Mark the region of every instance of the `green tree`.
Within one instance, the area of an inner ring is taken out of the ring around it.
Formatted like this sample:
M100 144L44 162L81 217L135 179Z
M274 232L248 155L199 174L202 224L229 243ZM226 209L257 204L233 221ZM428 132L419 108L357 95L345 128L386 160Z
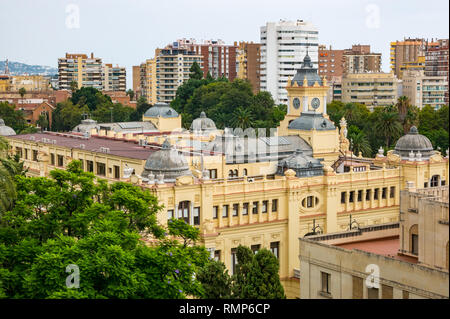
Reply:
M239 107L233 112L232 117L231 124L232 124L234 128L239 128L246 129L253 126L254 122L253 120L253 116L249 109L244 109L243 107Z
M65 171L56 169L50 172L51 178L17 176L17 199L11 211L0 214L0 294L7 298L171 298L200 297L204 290L194 275L206 264L208 254L204 247L196 245L198 230L186 224L177 223L166 228L157 223L156 215L160 209L157 199L147 190L125 183L109 184L82 170L80 161L73 161ZM66 267L71 264L77 265L81 271L80 287L74 291L66 287ZM153 245L149 246L141 240L142 236L152 239Z
M194 61L190 68L190 79L192 79L201 80L203 77L203 72L197 62Z
M73 104L70 99L63 102L58 103L52 115L52 131L71 131L76 125L80 124L84 114L90 113L87 105L81 108Z
M74 81L74 80L70 82L70 89L73 94L78 88L78 84L77 81Z
M130 120L133 121L142 121L142 116L152 105L148 103L146 98L144 96L140 96L142 97L139 97L136 104L136 108L130 115Z
M26 93L26 89L22 87L23 88L18 89L20 90L18 91L22 99L23 99L23 98Z
M38 125L41 127L41 130L49 129L49 124L48 113L43 113L45 114L40 114L38 119L36 123Z
M366 136L364 132L357 127L353 125L349 127L347 136L350 141L352 150L355 155L358 155L360 151L364 157L369 157L372 155L372 151L370 143Z
M27 127L27 123L21 110L15 110L15 106L14 104L10 104L7 102L0 102L0 118L4 120L5 124L9 126L13 129L14 129L16 133L18 133Z
M130 89L126 91L126 96L127 94L130 98L130 100L134 100L133 99L135 95L135 92L131 89Z
M386 147L390 149L392 142L397 140L401 136L403 129L401 124L399 120L398 114L393 107L386 107L381 110L378 115L375 125L376 130L384 137Z
M102 94L102 92L92 87L83 87L73 93L70 99L73 104L77 105L81 108L86 104L91 112L101 107L109 107L113 104L111 99L109 96Z
M202 294L202 298L211 299L231 299L231 287L232 281L225 266L222 262L214 260L210 260L205 266L201 268L197 274L197 280L201 283L203 292Z

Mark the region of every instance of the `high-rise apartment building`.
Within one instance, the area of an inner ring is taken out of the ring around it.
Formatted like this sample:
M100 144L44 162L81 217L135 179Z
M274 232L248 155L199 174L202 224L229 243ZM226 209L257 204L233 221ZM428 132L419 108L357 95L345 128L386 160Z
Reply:
M92 87L101 91L120 90L126 90L126 73L125 68L118 67L114 67L110 64L103 65L101 58L94 57L92 52L89 58L86 54L72 54L66 53L66 57L58 59L58 82L60 90L70 90L72 81L76 82L78 88L85 87Z
M260 73L261 45L260 43L246 42L239 42L237 54L237 77L241 79L247 79L251 83L254 93L259 92L260 88ZM235 41L235 47L237 44Z
M227 45L223 40L207 40L199 43L194 39L183 39L178 40L170 46L174 49L184 49L195 52L195 54L202 56L204 77L209 73L210 73L213 78L225 77L232 82L236 77L236 61L237 45Z
M345 74L342 78L342 102L347 103L358 103L363 104L371 108L374 107L395 104L398 97L398 80L392 72L390 73L352 73Z
M427 45L425 56L425 76L442 76L446 77L447 82L447 86L445 94L445 103L448 104L449 102L448 81L449 82L449 39L439 39L435 45Z
M402 80L402 75L401 70L402 66L406 63L413 63L417 62L420 56L424 56L425 48L425 39L412 39L408 38L400 41L391 42L390 53L390 59L391 69L398 78Z
M140 65L140 81L139 86L141 91L141 95L146 97L148 103L153 104L160 102L170 103L175 98L176 92L179 86L189 79L191 66L195 61L203 70L203 62L202 55L197 54L184 48L177 48L177 45L170 45L163 49L156 49L154 59L148 59Z
M444 75L439 76L430 75L426 75L424 71L408 70L403 73L403 95L407 96L412 104L420 108L426 105L430 105L436 109L437 109L446 104L445 99L446 92L448 95L448 78Z
M104 64L102 73L103 91L126 91L126 70L124 67L114 66L111 64Z
M314 66L317 68L318 64L318 29L312 24L303 20L291 21L286 21L282 20L278 22L269 22L260 28L261 46L261 71L260 86L261 90L270 92L276 103L288 103L286 87L289 78L293 78L300 66L307 52Z
M323 45L319 46L319 75L327 77L327 80L331 80L334 77L339 77L346 73L363 73L372 72L377 73L381 72L381 53L372 53L370 50L370 45L353 45L351 49L340 50L332 49L331 45L327 50L327 47Z
M370 45L353 45L351 50L345 50L344 55L344 59L345 63L344 72L347 73L365 73L370 72L377 73L381 72L381 53L372 53L370 50Z
M140 74L141 70L140 65L136 66L132 66L132 88L135 93L135 95L136 99L141 96L140 78Z

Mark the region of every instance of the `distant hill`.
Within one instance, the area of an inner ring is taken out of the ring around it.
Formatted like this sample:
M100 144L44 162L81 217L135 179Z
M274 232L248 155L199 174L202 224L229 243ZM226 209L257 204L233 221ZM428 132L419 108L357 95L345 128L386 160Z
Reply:
M9 69L11 75L19 75L23 74L36 75L46 75L50 76L54 75L58 73L58 69L53 67L37 65L30 65L18 62L8 61L8 65ZM5 61L0 61L0 74L4 72L5 66Z

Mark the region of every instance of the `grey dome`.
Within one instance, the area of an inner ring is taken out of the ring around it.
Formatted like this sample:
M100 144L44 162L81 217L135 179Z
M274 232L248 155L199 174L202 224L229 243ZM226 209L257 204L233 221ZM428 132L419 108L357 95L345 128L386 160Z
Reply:
M10 127L5 125L5 123L3 119L0 119L0 136L9 136L16 135L16 132Z
M143 173L141 177L148 178L149 173L155 175L155 177L159 174L164 174L164 181L170 182L174 182L177 177L184 176L191 176L192 174L189 168L186 158L179 152L171 146L171 145L167 138L162 145L161 149L151 154L148 158L145 164Z
M287 169L291 169L295 171L297 177L319 176L323 174L323 164L321 164L322 159L317 159L308 155L304 153L298 148L293 154L283 160L279 161L277 169L277 175L284 175L284 173Z
M307 53L304 59L303 63L300 69L297 69L297 71L292 81L292 83L296 82L299 86L303 86L304 79L306 78L308 85L309 86L313 86L317 81L320 86L324 85L323 84L323 81L318 74L317 69L318 68L314 68L313 64L311 61L311 59Z
M288 126L289 129L304 130L335 130L336 128L333 122L324 117L322 113L318 113L313 111L307 111L301 113L300 117L292 121Z
M201 112L200 117L196 119L194 119L190 127L191 132L192 131L203 131L216 130L216 126L214 122L214 121L209 118L207 118L205 112Z
M145 117L158 118L156 117L171 118L175 118L179 116L177 112L171 107L166 103L158 102L153 106L148 109L144 114Z
M401 137L396 143L394 153L400 155L404 159L409 158L409 153L413 151L416 155L420 151L423 159L427 159L434 154L433 146L429 139L425 136L418 133L417 127L412 126L407 134Z

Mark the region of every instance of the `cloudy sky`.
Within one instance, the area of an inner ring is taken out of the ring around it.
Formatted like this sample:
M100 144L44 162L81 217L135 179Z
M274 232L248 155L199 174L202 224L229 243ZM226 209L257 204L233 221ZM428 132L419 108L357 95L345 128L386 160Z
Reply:
M155 48L162 47L178 38L221 39L229 43L236 41L250 41L259 42L259 28L269 21L304 19L313 23L319 30L319 42L341 50L355 44L370 44L373 51L383 53L383 71L389 71L389 42L407 37L448 38L449 31L449 0L249 0L229 0L223 1L201 0L16 0L0 0L0 60L6 59L31 64L57 66L57 58L64 56L66 52L75 53L93 53L105 62L127 66L127 86L131 87L131 66L153 57Z

